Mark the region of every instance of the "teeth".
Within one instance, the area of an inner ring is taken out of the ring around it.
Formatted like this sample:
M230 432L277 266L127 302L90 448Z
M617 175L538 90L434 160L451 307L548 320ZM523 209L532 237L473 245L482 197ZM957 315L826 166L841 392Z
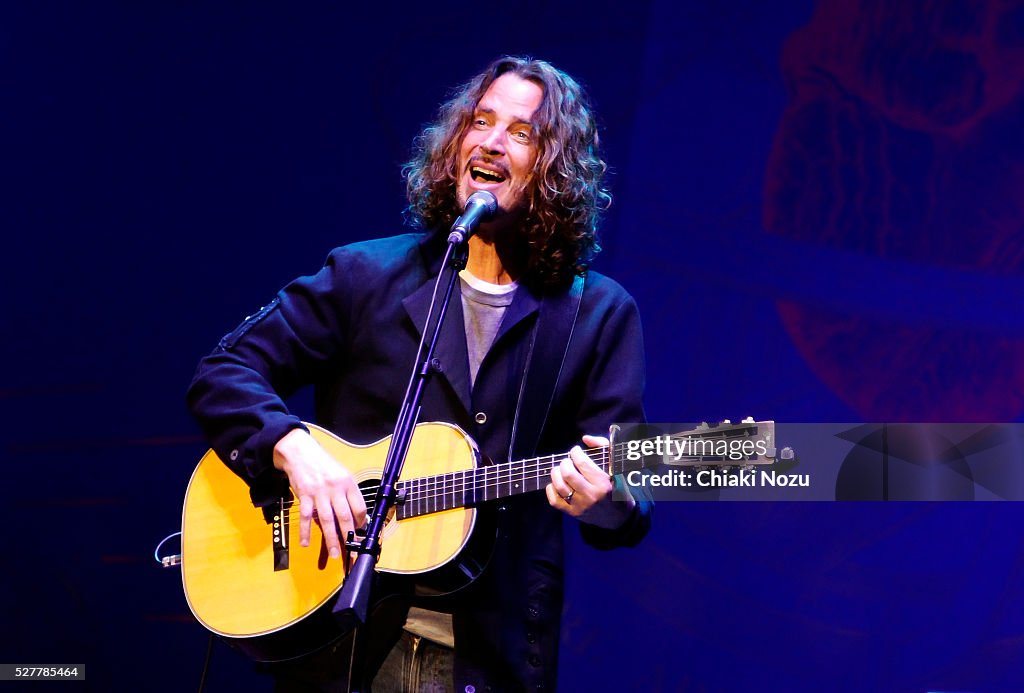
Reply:
M485 177L498 179L503 181L505 177L501 174L494 171L489 170L474 166L471 169L471 173L477 173Z

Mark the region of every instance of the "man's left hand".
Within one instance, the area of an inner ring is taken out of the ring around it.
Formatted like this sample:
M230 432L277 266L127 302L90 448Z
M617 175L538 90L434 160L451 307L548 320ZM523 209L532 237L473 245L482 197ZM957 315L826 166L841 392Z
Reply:
M551 506L586 523L608 529L614 529L623 525L631 514L637 502L629 495L627 500L612 500L613 481L608 473L599 468L579 446L574 446L565 460L551 470L551 482L546 487L547 498ZM607 447L610 443L605 437L583 436L583 443L589 447Z

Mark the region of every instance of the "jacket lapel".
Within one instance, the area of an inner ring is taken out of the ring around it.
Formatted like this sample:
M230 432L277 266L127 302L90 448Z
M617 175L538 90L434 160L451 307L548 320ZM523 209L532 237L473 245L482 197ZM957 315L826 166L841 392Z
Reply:
M516 325L538 311L542 300L534 294L524 285L520 285L516 291L511 304L507 308L491 348L500 341L504 335Z
M461 294L457 284L449 305L449 309L442 326L435 352L435 357L441 364L440 376L446 380L455 392L467 414L471 407L468 357ZM415 291L403 300L403 306L410 317L418 334L422 335L434 288L434 279L430 278ZM439 310L444 287L442 285L435 311Z

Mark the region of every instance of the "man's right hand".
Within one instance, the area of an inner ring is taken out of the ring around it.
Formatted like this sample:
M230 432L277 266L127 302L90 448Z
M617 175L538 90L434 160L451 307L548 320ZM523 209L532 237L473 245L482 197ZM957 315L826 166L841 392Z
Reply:
M293 429L278 441L274 448L273 456L274 466L287 474L292 490L299 499L300 515L300 542L303 547L309 546L311 524L315 510L330 556L335 559L343 555L343 543L349 532L366 524L366 506L356 481L346 467L335 460L303 429Z

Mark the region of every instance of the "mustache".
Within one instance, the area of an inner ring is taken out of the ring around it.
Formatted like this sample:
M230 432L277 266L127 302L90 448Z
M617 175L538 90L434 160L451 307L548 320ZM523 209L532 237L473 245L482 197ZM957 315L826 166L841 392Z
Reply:
M502 174L506 179L511 177L510 170L502 163L483 156L475 156L470 158L467 164L467 171L475 165L483 165Z

